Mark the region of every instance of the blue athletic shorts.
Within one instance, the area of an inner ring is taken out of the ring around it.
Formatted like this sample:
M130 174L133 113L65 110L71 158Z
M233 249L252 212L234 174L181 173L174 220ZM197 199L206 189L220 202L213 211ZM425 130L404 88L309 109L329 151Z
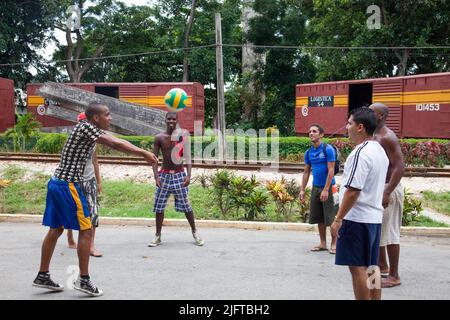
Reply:
M91 221L86 199L78 184L61 180L55 178L51 178L48 183L47 190L46 207L43 219L43 225L48 226L51 228L57 228L64 227L65 229L82 230L80 231L91 229Z
M170 194L174 194L175 200L175 210L179 212L189 213L193 212L188 199L188 187L184 187L184 179L186 176L185 172L170 173L166 173L160 172L159 177L161 183L161 187L157 187L155 195L155 200L153 210L154 213L159 214L163 213L167 204L167 201L170 195Z
M381 230L381 224L359 223L347 220L343 220L342 225L338 232L339 236L337 240L335 265L359 266L363 266L367 267L375 265L378 265L379 249Z

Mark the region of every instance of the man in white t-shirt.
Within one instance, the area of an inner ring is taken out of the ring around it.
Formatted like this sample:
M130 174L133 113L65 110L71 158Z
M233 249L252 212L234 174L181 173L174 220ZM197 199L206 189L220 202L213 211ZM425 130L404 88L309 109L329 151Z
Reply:
M377 125L375 114L370 108L359 108L354 111L348 120L347 127L349 138L357 145L346 160L340 191L340 206L334 222L331 227L333 233L338 237L336 253L336 265L348 265L352 276L355 299L360 300L381 299L381 277L378 266L379 246L383 213L382 203L385 181L389 163L388 158L382 146L372 138Z

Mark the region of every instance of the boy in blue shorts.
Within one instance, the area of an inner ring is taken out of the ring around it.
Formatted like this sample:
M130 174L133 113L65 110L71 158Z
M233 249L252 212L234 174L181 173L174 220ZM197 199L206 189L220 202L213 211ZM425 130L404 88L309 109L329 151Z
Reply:
M374 112L368 108L359 108L354 111L348 120L347 129L349 138L357 145L346 160L339 197L340 201L339 209L331 228L334 235L338 237L337 242L335 264L340 265L347 265L351 271L355 300L381 300L381 277L378 265L379 246L383 213L382 201L385 181L389 163L388 158L382 146L372 137L377 125Z
M164 211L170 194L174 194L175 198L175 210L184 213L191 227L194 243L199 246L203 246L204 242L197 233L193 211L188 199L188 186L190 182L192 164L190 160L189 142L186 143L183 136L177 135L175 130L177 126L177 114L169 111L166 115L166 132L158 134L155 139L153 151L156 156L161 150L163 157L162 169L158 173L158 164L153 164L153 170L157 186L153 211L156 215L156 233L153 241L148 244L149 247L155 247L161 244L161 231L164 218ZM183 156L186 158L187 175L185 172L182 160Z
M92 226L86 198L81 189L81 185L88 155L98 142L99 143L119 151L143 156L149 164L157 163L157 157L152 153L137 147L126 141L105 133L104 129L108 129L111 117L108 107L100 104L91 104L85 111L87 121L81 121L73 129L63 149L60 162L53 176L48 183L46 205L43 221L43 225L51 227L42 243L40 268L37 276L33 282L33 286L54 291L61 291L65 288L51 279L49 272L50 262L58 239L65 229L79 230L78 243L77 247L79 263L80 275L74 284L74 289L81 291L92 296L100 296L104 293L91 281L88 268L89 264L90 249L92 238Z

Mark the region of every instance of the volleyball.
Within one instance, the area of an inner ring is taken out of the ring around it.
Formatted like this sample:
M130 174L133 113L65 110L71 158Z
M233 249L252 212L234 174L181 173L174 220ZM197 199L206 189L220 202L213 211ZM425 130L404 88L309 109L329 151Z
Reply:
M164 98L164 102L166 106L170 111L175 112L179 112L185 109L188 97L186 92L183 89L179 88L173 88L167 92Z

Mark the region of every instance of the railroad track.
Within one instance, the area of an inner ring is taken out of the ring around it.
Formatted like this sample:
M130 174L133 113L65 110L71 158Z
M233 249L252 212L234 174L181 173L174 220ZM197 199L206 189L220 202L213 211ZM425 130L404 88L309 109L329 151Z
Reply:
M194 159L193 167L209 169L219 169L242 170L252 171L269 170L276 170L276 168L271 167L269 162L251 163L213 163L213 161L197 161ZM40 162L59 162L60 158L60 154L26 153L0 153L0 161L17 161ZM411 167L406 167L404 175L406 177L431 177L450 178L450 168ZM105 164L124 165L145 165L147 164L142 158L138 157L106 156L99 156L99 163ZM279 162L278 167L278 171L284 173L298 173L304 171L304 163Z

